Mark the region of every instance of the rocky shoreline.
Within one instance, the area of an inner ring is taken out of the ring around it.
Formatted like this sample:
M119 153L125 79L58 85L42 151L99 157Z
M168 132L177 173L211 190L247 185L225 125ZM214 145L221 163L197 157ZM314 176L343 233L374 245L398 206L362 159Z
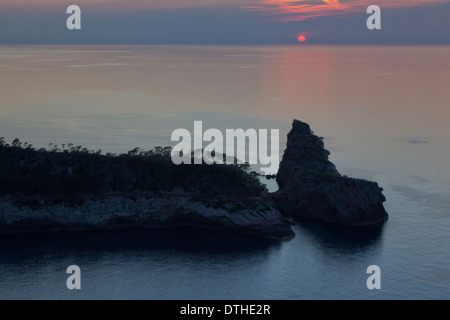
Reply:
M273 240L288 240L293 238L294 234L285 218L277 210L272 201L258 198L253 199L254 206L246 208L238 201L228 199L223 207L214 208L199 201L192 200L192 195L172 192L154 194L136 194L131 197L115 195L105 195L95 198L73 198L69 200L51 199L44 201L34 198L19 199L15 197L3 197L0 201L0 233L13 233L85 230L107 230L138 227L143 228L165 228L179 226L203 227L237 231L241 233Z
M381 224L389 218L383 206L385 198L380 187L374 182L341 176L335 167L328 159L329 152L325 149L322 139L313 134L308 124L294 120L276 179L280 187L278 191L271 194L240 169L205 166L202 170L209 170L201 188L186 191L187 185L176 181L180 176L193 180L203 173L190 172L195 169L176 167L166 162L167 154L151 155L156 159L149 165L144 155L133 154L126 159L90 154L71 154L19 149L9 150L10 146L1 146L1 150L11 151L21 161L18 165L13 158L7 161L8 152L0 161L7 168L0 172L0 177L13 181L24 172L29 172L31 181L40 182L30 190L36 190L36 194L30 194L27 181L14 188L26 190L29 194L0 192L0 233L43 232L81 230L106 230L139 227L148 229L181 226L216 228L233 231L258 237L280 241L291 240L295 235L290 226L289 218L308 218L355 227ZM117 181L132 182L127 190L94 192L82 195L71 189L72 178L82 189L92 181L98 181L98 170L105 182L95 188L107 190ZM211 183L222 180L221 175L234 175L230 186L222 183L219 188L207 196L202 196L216 185ZM134 190L138 184L143 189L165 182L167 177L173 180L173 185L165 185L165 190L152 191ZM46 195L38 193L50 183L55 183L58 190L58 181L62 181L61 190L70 190L65 194L59 194L49 187ZM47 170L48 184L43 183L34 176L39 168ZM73 174L90 165L92 171L76 175ZM159 168L157 174L165 174L162 181L151 166ZM141 175L147 176L149 180L141 181Z

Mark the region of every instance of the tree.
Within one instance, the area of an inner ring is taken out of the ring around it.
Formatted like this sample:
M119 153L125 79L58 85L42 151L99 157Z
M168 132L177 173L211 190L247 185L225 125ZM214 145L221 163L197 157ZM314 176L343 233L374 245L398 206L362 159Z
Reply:
M139 155L140 151L140 149L141 148L137 147L132 150L128 151L128 156L132 156L131 157Z
M165 156L170 156L172 151L172 147L168 146L167 146L163 148L162 154Z
M13 148L14 147L18 147L19 148L21 147L21 143L19 139L17 138L15 138L12 143Z
M0 147L6 146L5 145L5 141L4 137L0 137Z

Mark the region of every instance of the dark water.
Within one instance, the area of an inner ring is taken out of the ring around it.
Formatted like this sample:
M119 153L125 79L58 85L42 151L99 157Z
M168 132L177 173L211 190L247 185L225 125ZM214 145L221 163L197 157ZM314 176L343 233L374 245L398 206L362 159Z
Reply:
M103 233L83 232L50 235L4 236L0 237L0 299L342 299L450 298L448 243L438 236L417 231L424 228L434 228L437 233L442 226L418 223L415 230L411 229L412 220L407 228L400 219L393 217L384 227L354 231L344 228L305 221L294 227L297 237L289 242L281 243L266 241L216 231L171 229L167 230L135 230ZM380 265L382 274L382 289L377 291L368 290L366 286L366 268L373 264ZM73 264L80 266L82 290L71 290L66 289L66 268Z

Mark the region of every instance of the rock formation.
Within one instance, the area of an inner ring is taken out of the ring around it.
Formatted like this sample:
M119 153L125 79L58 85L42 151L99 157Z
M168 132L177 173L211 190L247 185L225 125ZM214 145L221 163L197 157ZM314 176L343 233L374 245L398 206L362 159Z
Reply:
M83 199L79 197L60 200L51 199L43 200L8 197L0 198L0 233L13 233L59 231L88 230L104 230L130 228L149 228L162 228L180 226L204 227L222 229L274 240L289 240L295 236L289 225L270 199L251 197L247 199L252 205L244 203L240 200L227 199L223 204L206 204L201 201L196 200L189 194L176 192L136 194L130 197L119 195L109 195L93 196Z
M276 178L280 189L272 195L280 211L286 216L301 218L310 218L328 222L338 223L348 226L363 226L381 224L389 218L384 208L383 203L386 199L377 183L359 179L355 179L341 176L334 165L328 159L329 151L324 148L323 140L312 132L309 125L298 120L294 120L291 130L288 135L287 145Z
M145 152L137 148L124 155L104 155L78 147L67 150L22 148L17 138L10 147L0 138L0 233L5 233L116 229L136 227L143 228L186 226L217 228L278 240L287 240L293 238L294 234L286 217L309 218L352 226L362 226L379 224L387 220L388 216L383 206L385 199L377 183L364 180L342 177L328 158L329 152L325 150L322 139L313 134L308 124L295 119L276 178L280 188L276 193L270 194L246 165L174 165L170 159L170 148L157 147L152 151Z

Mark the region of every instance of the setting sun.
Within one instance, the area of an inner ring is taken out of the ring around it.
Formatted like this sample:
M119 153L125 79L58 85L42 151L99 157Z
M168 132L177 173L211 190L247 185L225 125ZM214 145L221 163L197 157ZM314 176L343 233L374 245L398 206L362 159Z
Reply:
M306 41L306 37L304 35L300 35L298 38L298 42L305 42Z

